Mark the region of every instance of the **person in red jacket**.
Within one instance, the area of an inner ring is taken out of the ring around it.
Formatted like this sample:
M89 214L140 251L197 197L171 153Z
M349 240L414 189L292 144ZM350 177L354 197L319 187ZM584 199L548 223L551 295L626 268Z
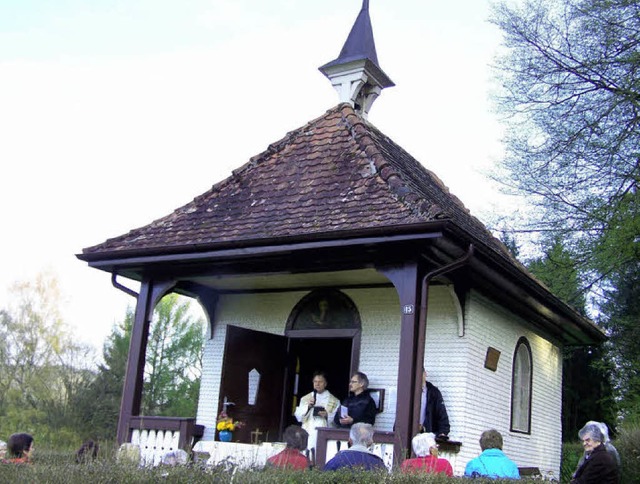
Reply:
M307 448L308 438L308 432L297 425L289 425L284 432L284 439L286 443L286 448L279 453L271 457L267 461L267 466L285 469L302 470L309 468L310 464L308 458L300 452Z
M453 470L451 465L448 460L442 458L438 458L438 448L435 439L434 433L422 433L415 436L412 440L412 447L414 452L417 457L405 460L402 464L401 469L403 473L415 473L419 472L438 473L443 473L450 477L453 476Z

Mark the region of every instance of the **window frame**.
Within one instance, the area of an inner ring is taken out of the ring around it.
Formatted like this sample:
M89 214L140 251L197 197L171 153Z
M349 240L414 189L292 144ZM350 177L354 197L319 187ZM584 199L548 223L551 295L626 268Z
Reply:
M512 369L510 431L530 435L531 431L532 407L532 389L533 371L534 365L531 347L527 338L521 337L516 344L513 356ZM518 396L518 390L522 389L523 385L527 385L528 399L526 402L526 407L520 409L520 413L524 411L528 414L523 417L520 414L516 423L516 405L522 407L523 402ZM523 351L528 358L529 370L528 381L520 381L525 379L521 377L522 371L520 366L523 361L519 358ZM526 421L526 429L521 428L521 424Z

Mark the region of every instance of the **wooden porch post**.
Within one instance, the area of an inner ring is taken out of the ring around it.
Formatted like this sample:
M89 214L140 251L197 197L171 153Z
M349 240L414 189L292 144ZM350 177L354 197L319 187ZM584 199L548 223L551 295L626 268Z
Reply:
M143 279L137 301L130 343L126 373L119 416L117 439L119 445L129 440L130 418L139 415L140 411L143 383L145 359L149 328L153 310L158 300L174 286L175 282L165 282L155 283L151 280Z
M424 353L424 341L425 329L420 327L419 311L421 290L420 285L419 268L417 262L407 262L398 266L377 268L394 284L400 298L401 323L397 391L395 431L398 435L402 450L402 458L407 458L411 448L411 439L418 429L418 417L420 406L421 379L417 376L422 372Z

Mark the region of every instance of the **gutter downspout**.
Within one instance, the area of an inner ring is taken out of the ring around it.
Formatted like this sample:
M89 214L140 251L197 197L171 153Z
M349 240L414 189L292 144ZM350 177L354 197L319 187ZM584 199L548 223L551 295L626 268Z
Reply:
M117 273L113 271L111 279L112 285L116 288L137 299L139 295L138 293L127 287L117 281Z
M425 275L422 282L421 305L420 324L426 326L426 319L427 299L428 285L430 280L435 277L446 273L465 265L474 253L474 245L470 243L467 253L459 259L432 271Z

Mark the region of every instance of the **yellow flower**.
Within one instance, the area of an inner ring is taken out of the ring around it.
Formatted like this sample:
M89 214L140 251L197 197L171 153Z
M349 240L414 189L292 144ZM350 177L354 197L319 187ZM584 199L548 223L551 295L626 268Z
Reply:
M217 430L220 431L226 430L230 431L234 431L236 426L236 424L232 419L228 418L224 418L219 420L216 426Z
M235 430L236 426L234 424L231 420L221 420L216 427L219 430Z
M224 412L219 415L216 426L217 431L225 431L223 430L231 431L235 431L236 427L241 428L244 424L238 421L235 421Z

